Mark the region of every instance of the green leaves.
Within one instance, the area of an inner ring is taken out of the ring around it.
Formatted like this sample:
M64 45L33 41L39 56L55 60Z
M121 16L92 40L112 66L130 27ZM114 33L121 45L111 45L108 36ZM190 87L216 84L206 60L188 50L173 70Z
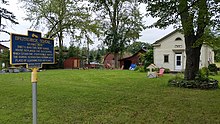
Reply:
M149 49L146 53L141 55L141 61L144 65L145 70L149 65L153 63L153 49Z
M85 40L88 44L92 44L94 42L91 36L93 34L94 34L99 37L100 36L99 27L100 27L97 20L92 18L91 9L90 7L84 6L84 2L80 1L66 0L36 0L32 1L28 0L21 0L24 4L23 8L24 7L27 11L27 16L26 20L29 20L33 22L32 27L36 29L38 28L42 28L42 30L47 30L47 32L46 37L50 38L54 38L56 37L58 38L59 46L59 55L60 65L62 65L62 61L63 55L62 56L63 44L63 38L68 35L72 38L71 44L73 44L72 42L80 42L80 44L82 40Z
M152 49L152 46L148 43L136 41L137 42L132 43L132 44L127 46L127 51L133 54L135 54L135 53L143 48L145 48L147 50L148 49Z
M154 18L158 18L158 19L153 25L149 26L150 28L154 27L161 28L165 28L169 26L170 25L175 24L179 21L178 10L178 2L177 2L173 0L166 1L166 0L162 2L159 0L148 0L146 9L147 11L146 16L150 16Z
M125 47L128 43L137 39L140 37L140 32L145 28L143 24L142 25L142 20L143 16L139 13L138 3L134 1L122 0L107 0L109 1L102 0L96 1L90 0L94 5L94 11L98 12L97 18L101 18L99 19L102 20L101 24L103 28L102 27L104 34L104 42L108 47L111 52L118 53L122 51L124 51Z
M144 0L147 4L147 13L146 15L154 18L158 18L158 20L152 25L148 27L166 28L170 25L174 25L176 27L181 27L183 30L185 39L186 51L185 49L186 55L186 60L185 79L190 80L194 80L195 78L195 74L194 72L198 71L199 67L199 59L201 47L204 42L208 43L209 41L205 38L210 37L205 34L205 32L206 28L210 26L210 27L214 27L214 30L218 28L220 24L220 3L215 0L190 0L192 1L186 0L147 0L149 1Z

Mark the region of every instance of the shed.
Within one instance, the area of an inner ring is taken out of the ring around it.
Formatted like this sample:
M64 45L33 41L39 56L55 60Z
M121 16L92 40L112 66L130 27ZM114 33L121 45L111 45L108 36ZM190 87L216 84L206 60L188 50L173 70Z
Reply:
M104 58L104 62L103 63L105 68L109 68L109 66L112 68L114 68L115 64L114 54L110 53L106 54L106 56ZM121 58L126 58L132 55L129 53L124 53L123 55L119 57L119 61ZM121 68L121 65L120 66Z
M140 65L141 64L140 61L140 55L147 52L146 51L145 49L142 49L140 50L131 56L118 60L120 61L120 67L124 66L124 69L129 69L129 68L131 65L132 64Z
M0 52L3 52L4 49L8 49L6 50L10 49L8 47L1 44L0 45Z
M78 68L76 69L80 68L80 58L75 57L71 57L67 59L64 61L64 69L75 69Z
M114 66L115 64L114 58L114 54L110 53L109 53L105 55L104 59L104 63L103 63L106 68L108 66L106 65Z

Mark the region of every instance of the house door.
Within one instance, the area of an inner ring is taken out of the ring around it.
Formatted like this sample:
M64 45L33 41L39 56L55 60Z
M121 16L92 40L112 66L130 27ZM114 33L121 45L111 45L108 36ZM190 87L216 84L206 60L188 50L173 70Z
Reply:
M182 53L176 53L175 56L175 70L182 70Z

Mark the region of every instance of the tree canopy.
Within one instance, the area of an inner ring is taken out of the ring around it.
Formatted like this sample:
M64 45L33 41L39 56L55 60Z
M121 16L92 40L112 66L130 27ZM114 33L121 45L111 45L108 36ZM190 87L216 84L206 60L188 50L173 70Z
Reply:
M24 3L24 7L27 11L27 16L26 20L29 20L33 22L32 27L35 28L39 28L40 25L43 24L45 25L44 29L48 31L47 32L46 37L50 38L54 38L56 37L58 38L59 46L59 61L60 67L62 67L63 61L63 37L69 35L73 40L71 42L78 42L85 37L90 44L92 41L90 37L89 38L89 33L93 33L98 36L97 26L98 28L96 21L90 19L91 15L89 12L88 14L88 8L83 6L83 4L81 1L67 0L36 0L32 1L28 0L20 0Z
M137 40L140 36L140 32L144 29L144 25L142 22L142 16L139 10L137 1L133 0L97 0L88 0L94 4L91 5L95 6L93 8L97 15L96 16L102 20L102 29L104 33L104 42L107 46L110 52L114 53L115 62L115 66L117 69L118 63L118 56L119 52L123 52L125 50L125 46L132 41Z
M141 49L147 49L145 50L152 49L152 46L148 43L136 41L137 42L134 42L130 45L127 46L127 51L133 54L134 54Z
M191 80L195 79L196 74L199 70L200 52L203 42L204 42L203 37L205 33L205 29L210 26L211 26L213 31L219 28L220 23L220 4L218 0L194 0L190 1L184 0L162 0L164 1L158 0L139 0L142 2L146 2L147 4L146 11L147 9L147 16L151 16L154 18L158 18L158 19L154 24L149 27L152 27L165 28L170 25L173 25L181 29L182 29L183 33L184 33L186 49L185 48L186 56L186 67L184 75L185 80Z

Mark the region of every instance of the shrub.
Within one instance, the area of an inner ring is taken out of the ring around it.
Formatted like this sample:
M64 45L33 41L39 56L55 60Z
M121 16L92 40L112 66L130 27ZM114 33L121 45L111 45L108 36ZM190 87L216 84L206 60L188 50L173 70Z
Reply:
M174 78L169 79L168 84L169 86L173 86L180 87L182 80L183 82L183 77L181 75L177 74Z
M170 69L166 68L165 67L164 73L170 73Z
M195 79L201 81L205 81L210 79L208 79L209 75L209 69L206 67L202 67L204 68L201 68L197 74Z
M215 72L213 73L217 74L218 69L216 65L217 64L209 64L208 68L210 72Z
M139 67L138 71L141 72L146 72L146 70L144 66L140 66L142 67Z
M136 66L136 69L135 67L134 71L138 71L140 67L141 66Z
M134 71L145 72L146 72L146 69L144 69L144 66L137 66L134 70Z
M191 80L190 81L184 80L169 80L168 85L171 86L179 87L190 88L205 89L217 89L218 87L218 81L214 79L211 79L211 78L207 81Z
M207 77L209 76L209 71L207 67L202 67L204 68L200 69L195 79L196 80L185 80L181 77L178 74L177 76L173 78L168 81L168 85L171 86L180 87L189 88L206 89L217 89L218 87L218 81L212 78Z

